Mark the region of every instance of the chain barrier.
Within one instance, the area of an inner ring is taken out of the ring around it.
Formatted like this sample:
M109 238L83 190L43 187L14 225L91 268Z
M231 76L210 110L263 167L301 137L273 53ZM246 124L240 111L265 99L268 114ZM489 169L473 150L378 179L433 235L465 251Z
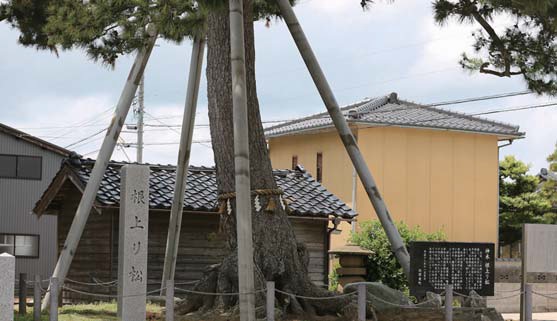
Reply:
M77 285L94 286L98 286L109 287L116 286L118 282L119 281L115 280L107 282L98 282L94 280L94 283L85 282L73 280L68 278L65 278L64 281L70 283L79 284Z
M242 294L257 294L261 293L266 292L266 289L256 290L255 292L239 293L218 293L206 292L191 290L184 289L175 287L175 291L181 291L186 293L202 295L215 296L238 296Z
M551 296L556 294L557 294L557 293L542 293L534 291L532 291L532 293L537 295L540 296L550 299L552 299L557 300L557 297L553 296Z
M358 294L355 292L347 293L339 295L326 297L311 297L298 295L275 289L275 292L290 296L297 298L311 300L329 300L347 297L352 296Z
M79 290L65 286L62 286L61 288L70 292L72 292L88 296L99 297L110 298L115 299L119 299L132 297L147 296L152 294L159 293L161 291L166 289L166 287L161 288L156 290L149 291L145 293L130 295L123 296L106 294L97 293L93 293L85 291Z
M511 295L497 298L495 297L489 299L490 301L494 301L503 300L516 297L519 296L520 296L525 292L521 292ZM457 296L465 298L475 299L484 298L482 297L472 296L463 294L456 291L453 291L453 293L456 297Z
M519 288L512 290L499 290L495 292L505 293L509 293L521 291L521 290L520 286Z

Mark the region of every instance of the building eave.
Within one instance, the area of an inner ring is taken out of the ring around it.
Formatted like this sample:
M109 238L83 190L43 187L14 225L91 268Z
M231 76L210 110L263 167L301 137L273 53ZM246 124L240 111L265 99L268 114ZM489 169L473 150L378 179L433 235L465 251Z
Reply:
M30 135L26 133L11 127L0 123L0 132L26 142L32 144L41 148L52 152L64 157L69 157L73 152L71 151L51 143L41 139L35 136Z
M457 132L471 134L476 134L496 136L500 140L512 140L524 138L526 133L522 132L510 133L504 133L493 131L483 131L475 130L457 129L446 127L411 125L396 123L381 123L347 120L352 129L362 128L385 127L407 128L416 129ZM290 136L309 134L317 134L327 132L332 132L334 129L334 125L329 124L322 126L318 126L304 129L285 132L277 134L267 135L267 139L271 139Z

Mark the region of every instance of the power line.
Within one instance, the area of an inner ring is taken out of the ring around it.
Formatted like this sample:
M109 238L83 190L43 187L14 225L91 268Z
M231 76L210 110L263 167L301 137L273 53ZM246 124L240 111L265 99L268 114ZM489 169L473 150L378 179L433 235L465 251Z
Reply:
M438 106L453 105L466 103L473 102L489 100L496 99L505 98L524 95L532 94L533 92L529 90L526 91L514 92L498 94L485 96L475 97L460 99L450 101L446 101L425 105L427 106L431 106L433 107Z
M98 119L101 119L105 117L107 113L111 111L113 108L114 107L109 107L95 116L89 119L76 124L74 125L79 126L84 126L89 125ZM68 130L70 131L66 131L62 134L55 138L53 139L57 139L65 136L73 132L73 130Z
M100 149L99 149L92 151L84 154L82 155L83 157L88 156L92 154L96 153L100 151Z
M557 106L557 101L552 103L548 103L532 105L513 107L500 109L496 109L483 112L468 114L468 116L479 116L493 114L521 111L528 110L544 108L552 107ZM418 120L411 122L407 124L413 125L431 121L449 119L455 116L451 115L449 116L443 116L426 119ZM176 145L180 142L159 142L157 143L151 143L148 145L156 145L160 146L167 145ZM209 141L196 141L193 143L209 143L212 141L208 140ZM395 110L389 110L390 113ZM330 116L326 116L322 118L327 118ZM399 110L403 110L406 108L402 108ZM393 125L387 125L390 126L395 126Z
M149 124L145 124L145 127L151 127L158 128L162 127L175 128L181 128L182 126L183 125L171 124L173 125L168 124L162 125ZM295 119L292 119L288 120L277 120L263 121L260 123L265 124L271 124L294 120ZM210 124L196 124L193 126L198 127L210 127Z
M103 128L103 129L93 134L79 140L64 147L66 149L70 147L78 144L85 141L90 139L102 133L108 129L109 128Z
M164 122L150 114L151 113L145 112L146 116L147 115L154 120L158 122L162 125L166 127L167 127L174 132L179 135L181 135L181 133L170 126ZM147 126L146 124L145 126Z

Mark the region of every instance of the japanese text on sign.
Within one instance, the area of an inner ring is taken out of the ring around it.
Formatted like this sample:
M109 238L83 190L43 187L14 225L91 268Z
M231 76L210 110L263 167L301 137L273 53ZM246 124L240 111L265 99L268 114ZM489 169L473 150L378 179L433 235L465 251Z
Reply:
M494 294L494 244L484 243L460 243L438 242L414 242L410 244L411 266L410 293L415 296L423 296L428 291L439 293L445 290L445 285L452 284L456 292L467 293L472 290L483 296L490 296Z

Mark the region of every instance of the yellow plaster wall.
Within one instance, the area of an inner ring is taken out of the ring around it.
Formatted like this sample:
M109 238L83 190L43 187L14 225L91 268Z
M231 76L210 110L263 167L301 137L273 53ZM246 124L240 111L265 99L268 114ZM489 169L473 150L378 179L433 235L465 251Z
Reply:
M411 226L419 226L430 232L442 229L451 241L468 241L497 242L498 188L498 155L497 140L495 136L434 130L388 127L358 129L357 134L359 146L376 180L394 220L403 220ZM288 136L269 139L271 161L274 168L291 168L292 155L298 155L298 160L311 174L315 176L317 152L323 153L323 185L352 207L352 166L340 140L334 132ZM375 214L361 183L358 181L356 210L359 214L358 221L375 219ZM349 224L342 223L342 235L333 235L331 247L343 245L351 229Z
M419 226L424 230L430 232L443 230L450 241L481 242L497 242L498 188L498 151L496 136L465 133L419 129L387 127L361 129L357 132L359 145L370 168L378 183L379 188L395 221L403 221L412 226ZM360 215L358 220L369 220L375 218L375 213L360 182L357 193L357 210Z

